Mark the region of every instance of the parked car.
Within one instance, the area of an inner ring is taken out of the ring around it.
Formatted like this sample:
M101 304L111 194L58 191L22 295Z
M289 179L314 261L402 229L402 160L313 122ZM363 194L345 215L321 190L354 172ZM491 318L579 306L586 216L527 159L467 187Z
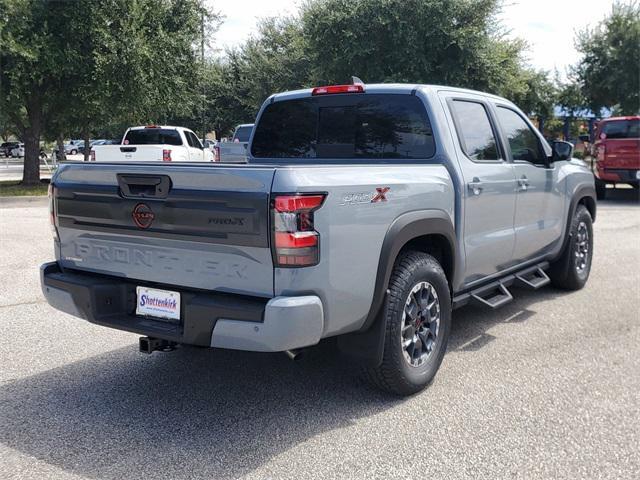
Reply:
M595 134L594 151L596 159L594 173L596 177L596 188L598 199L604 199L606 195L606 184L626 183L636 188L640 185L640 116L627 116L625 117L614 117L602 120L597 125Z
M222 142L218 145L217 160L218 162L231 163L246 163L247 159L247 150L254 124L241 124L236 127L231 142Z
M25 150L24 143L18 143L12 150L11 148L10 156L14 158L23 158L25 155Z
M149 125L129 128L124 135L120 145L97 145L92 148L91 161L152 161L175 162L192 162L213 161L213 155L211 151L203 146L195 134L190 130L182 127Z
M92 323L141 334L140 350L149 353L183 344L253 351L286 351L294 357L300 349L334 336L343 354L363 364L369 378L382 389L401 395L413 394L431 382L443 358L451 329L452 309L469 304L495 309L511 301L511 285L535 290L549 283L568 290L582 289L589 277L593 252L593 223L596 213L594 178L586 163L571 158L572 146L564 141L549 145L520 109L502 97L457 88L422 85L353 85L322 87L270 96L258 114L247 165L157 164L147 169L124 162L101 165L100 170L81 163L60 166L51 183L51 212L57 259L40 267L43 292L51 306Z
M6 157L10 157L11 155L11 151L19 145L19 142L5 142L0 145L0 154Z
M64 150L66 155L75 155L79 153L80 149L81 141L83 144L83 141L76 140L72 140L68 143L64 144ZM58 147L54 148L53 153L57 154L58 150Z
M120 139L116 140L98 139L100 140L95 140L90 142L90 146L91 150L90 151L96 146L105 145L119 145L120 143ZM77 153L84 155L85 147L84 149L84 144L83 144L79 146L79 152Z

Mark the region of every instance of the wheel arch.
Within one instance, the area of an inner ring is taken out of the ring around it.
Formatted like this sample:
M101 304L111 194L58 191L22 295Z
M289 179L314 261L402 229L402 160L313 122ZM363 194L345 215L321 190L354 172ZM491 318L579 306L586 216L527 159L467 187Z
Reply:
M372 301L367 317L358 331L338 337L338 344L342 351L369 365L378 365L382 360L385 328L380 313L383 307L391 274L398 258L404 251L417 250L434 255L443 268L451 290L456 281L457 255L455 229L449 214L441 210L420 210L406 213L396 218L387 231L381 250Z
M596 209L597 211L596 203L596 199L589 195L585 195L580 198L577 203L579 205L584 205L587 209L592 217L592 221L595 222L596 216Z
M596 192L594 185L583 185L575 189L571 199L566 220L565 233L561 248L555 258L560 258L568 245L571 234L571 223L579 204L580 205L584 205L590 213L593 222L595 222L597 209Z

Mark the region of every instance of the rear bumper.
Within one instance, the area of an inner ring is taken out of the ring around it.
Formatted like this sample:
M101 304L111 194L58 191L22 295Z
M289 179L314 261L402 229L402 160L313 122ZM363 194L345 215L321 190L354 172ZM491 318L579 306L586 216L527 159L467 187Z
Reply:
M598 167L596 170L596 175L599 180L610 183L623 183L638 184L640 180L638 176L639 169L626 169L606 168Z
M313 345L320 341L324 324L322 302L315 296L262 298L232 294L204 292L184 289L169 285L148 285L181 292L181 321L163 320L136 315L136 286L149 284L132 280L61 269L57 262L42 264L40 271L42 291L48 303L57 309L95 324L185 344L253 351L281 351Z

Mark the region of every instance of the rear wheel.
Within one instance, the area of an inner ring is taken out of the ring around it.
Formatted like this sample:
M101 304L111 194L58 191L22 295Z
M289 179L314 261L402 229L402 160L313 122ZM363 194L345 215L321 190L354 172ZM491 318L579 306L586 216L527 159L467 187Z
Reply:
M587 281L590 273L592 260L593 248L593 235L592 218L587 208L583 205L578 205L571 223L570 234L569 240L562 255L551 267L549 271L549 276L553 285L560 288L570 290L577 290L583 288Z
M388 292L380 321L385 322L385 337L383 359L380 365L366 370L369 380L379 388L397 395L411 395L425 388L433 379L442 361L448 341L451 321L451 305L449 288L446 277L442 268L435 258L423 252L407 252L398 259L390 280Z
M70 152L71 155L75 155L77 154L77 150L74 149L73 148Z
M595 189L596 187L596 196L598 200L604 200L606 197L607 190L606 188L606 184L600 180L596 180Z

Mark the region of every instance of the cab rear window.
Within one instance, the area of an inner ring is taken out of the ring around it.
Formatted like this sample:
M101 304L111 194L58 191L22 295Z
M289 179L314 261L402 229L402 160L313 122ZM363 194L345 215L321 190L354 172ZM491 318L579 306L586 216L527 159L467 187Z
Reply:
M341 94L297 99L274 102L266 107L256 128L251 149L252 155L256 158L351 159L394 159L400 161L404 159L427 159L434 155L435 147L431 126L423 104L415 95L375 94Z
M640 119L630 120L615 120L603 122L602 133L605 133L607 139L617 139L636 138L640 138Z
M238 127L234 134L234 140L236 140L243 143L248 142L252 131L252 127L251 126L247 126L243 127Z
M182 141L179 132L173 129L150 128L131 130L127 133L123 143L126 145L160 145L164 144L177 146L182 145Z

